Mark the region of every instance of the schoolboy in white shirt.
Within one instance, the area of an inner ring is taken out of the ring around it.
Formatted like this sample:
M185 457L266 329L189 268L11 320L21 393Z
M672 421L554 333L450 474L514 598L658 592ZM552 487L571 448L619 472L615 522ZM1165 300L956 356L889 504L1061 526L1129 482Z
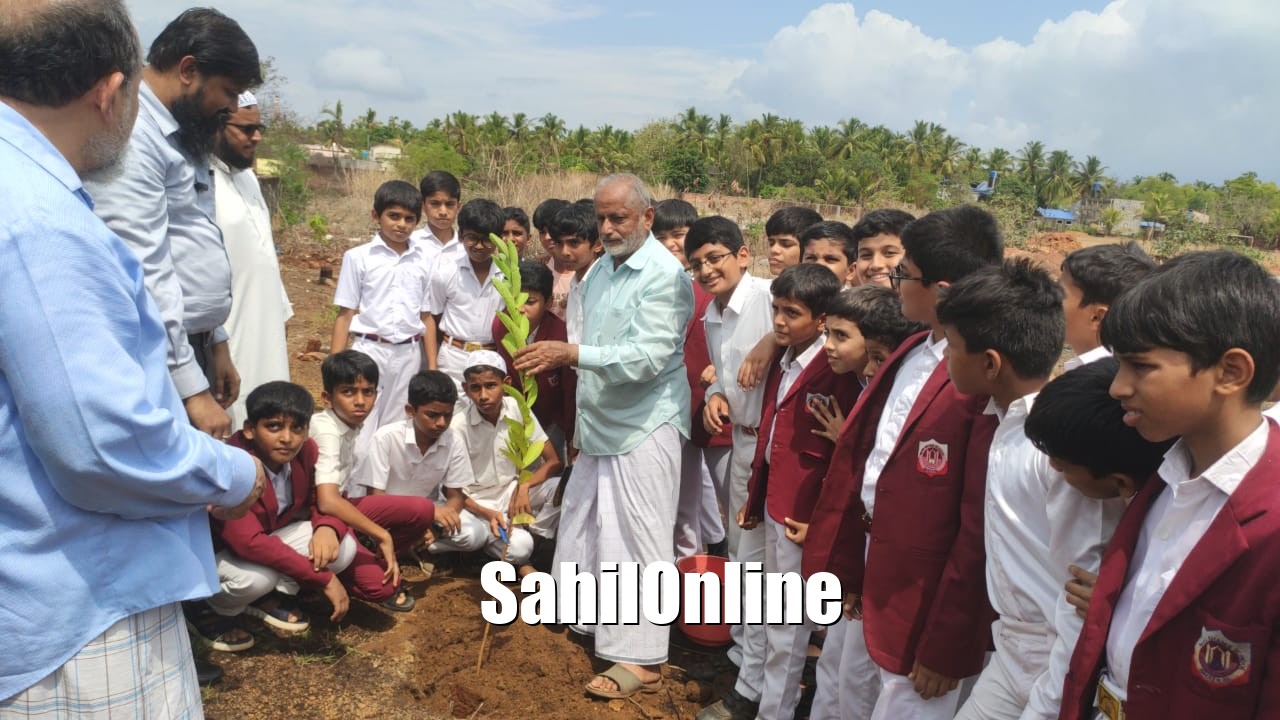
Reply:
M348 250L344 255L334 302L340 309L331 338L331 354L347 349L348 340L354 336L352 348L372 357L380 368L378 392L383 398L404 398L409 379L421 366L423 359L423 338L425 323L429 318L427 300L428 278L421 249L409 235L417 223L421 205L421 196L416 188L402 181L390 181L380 186L375 196L373 216L379 227L378 234L368 243ZM393 403L375 403L364 423L358 445L361 449L378 428L401 417L400 409Z
M504 302L493 284L494 279L502 277L501 272L493 263L492 258L496 249L489 234L501 236L505 220L501 207L487 199L475 199L467 203L458 214L459 234L466 254L463 259L453 262L442 258L432 274L428 296L429 319L427 323L426 357L429 369L437 369L449 375L461 390L468 355L478 350L492 350L496 348L492 332L492 322Z
M461 187L457 177L445 171L432 171L421 179L419 188L422 195L422 215L425 225L413 232L412 237L422 248L424 258L429 272L438 264L455 262L464 258L466 254L455 225L460 205Z
M1072 370L1095 360L1110 356L1108 349L1102 345L1099 335L1103 317L1121 293L1130 288L1156 268L1155 263L1137 243L1129 242L1121 244L1107 244L1088 247L1073 252L1066 256L1060 268L1059 282L1064 293L1063 303L1066 322L1065 343L1075 354L1064 362L1064 370Z
M989 600L998 617L992 628L995 651L956 717L966 720L1049 720L1058 716L1063 680L1082 621L1066 599L1063 583L1070 565L1096 567L1124 508L1124 501L1092 499L1074 490L1024 433L1025 421L1039 391L1048 381L1061 352L1065 329L1061 289L1046 272L1024 258L977 271L952 285L938 303L937 316L947 338L948 372L955 388L964 394L992 396L985 413L996 415L999 422L989 448L984 515L985 574Z

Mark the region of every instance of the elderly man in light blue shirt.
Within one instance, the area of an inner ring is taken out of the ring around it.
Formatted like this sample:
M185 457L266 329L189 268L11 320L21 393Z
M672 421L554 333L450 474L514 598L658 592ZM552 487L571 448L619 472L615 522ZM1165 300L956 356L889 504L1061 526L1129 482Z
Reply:
M200 717L200 696L179 601L209 595L218 586L206 507L225 518L244 513L261 493L266 477L255 458L190 426L166 365L166 335L137 258L96 216L79 176L117 165L136 115L140 69L138 40L121 0L27 0L6 7L0 31L0 57L14 60L0 76L0 298L0 717Z
M160 309L169 341L168 367L193 424L218 437L230 436L232 429L227 409L239 395L239 377L231 360L227 334L222 327L231 312L231 267L214 212L214 183L208 161L220 123L236 109L239 93L261 81L257 50L235 21L213 10L198 8L184 12L164 29L150 47L140 92L140 108L122 174L109 180L85 183L95 200L95 212L131 247L143 264L148 288Z
M603 562L672 562L682 438L688 438L690 394L683 362L683 339L695 305L691 280L676 259L649 233L654 213L648 189L633 175L614 175L599 181L593 201L606 254L583 278L584 329L581 345L553 342L534 343L517 354L515 367L535 373L571 363L578 371L576 444L582 450L563 498L555 562L577 562L581 569L598 573ZM595 636L595 655L616 663L586 686L588 692L596 697L615 698L655 689L662 683L661 667L668 657L668 627L651 624L641 613L639 624L573 625L574 631Z

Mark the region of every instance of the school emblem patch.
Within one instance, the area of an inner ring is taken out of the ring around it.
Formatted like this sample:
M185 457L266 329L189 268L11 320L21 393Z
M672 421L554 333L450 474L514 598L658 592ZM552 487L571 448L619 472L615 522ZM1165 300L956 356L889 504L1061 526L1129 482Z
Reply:
M949 453L948 446L935 440L919 442L918 448L917 469L920 473L932 477L943 475L948 471L948 459Z
M1193 658L1193 668L1202 680L1212 687L1220 688L1248 684L1251 667L1251 644L1247 642L1237 642L1230 640L1221 630L1210 630L1203 626L1200 636L1194 647Z

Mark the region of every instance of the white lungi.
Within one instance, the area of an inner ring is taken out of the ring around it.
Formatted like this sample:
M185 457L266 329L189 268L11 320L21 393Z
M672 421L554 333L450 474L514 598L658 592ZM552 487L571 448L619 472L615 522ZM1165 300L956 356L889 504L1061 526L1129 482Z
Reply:
M861 620L849 620L842 614L840 620L828 629L817 667L817 688L810 714L810 720L839 720L847 718L868 718L873 711L880 688L879 669L867 653Z
M715 446L702 449L704 465L702 474L703 490L700 512L700 528L702 541L708 545L724 541L727 536L725 523L720 509L728 506L728 480L730 459L732 451L731 446ZM734 518L727 513L723 517L731 523Z
M1054 636L1046 624L1020 622L1002 617L994 622L992 628L995 650L956 718L969 720L1009 718L1013 720L1020 718L1029 701L1030 692L1037 678L1048 669Z
M357 437L354 454L357 464L367 456L369 445L376 430L384 425L404 419L410 379L423 367L423 351L420 341L399 345L380 343L363 338L356 338L351 348L369 355L375 362L379 369L378 396ZM361 476L353 471L353 477Z
M793 717L800 695L800 680L804 667L810 635L815 626L807 620L799 624L771 623L765 624L766 640L766 655L763 667L763 684L759 702L757 720L789 720ZM803 548L785 537L786 527L770 518L766 512L763 524L765 540L765 572L800 573ZM769 607L770 598L766 595L764 606L766 614L778 611Z
M631 451L620 455L593 455L581 453L563 497L555 563L576 562L581 572L591 571L599 579L601 562L638 562L642 569L654 562L672 562L674 558L673 539L681 460L681 438L674 425L662 424ZM664 663L668 658L669 627L651 624L641 612L639 624L571 625L575 632L595 636L595 655L604 660L645 665ZM642 578L640 590L645 591Z
M702 449L686 439L682 441L679 494L676 510L676 521L674 535L675 553L677 560L701 553L703 542L701 527L703 488L703 477L706 472Z
M270 567L246 560L225 549L218 552L215 557L221 590L207 600L211 608L220 615L230 616L239 615L251 604L275 589L289 595L296 595L301 588L294 579ZM281 528L270 534L278 538L295 551L304 556L308 555L313 532L311 521L298 521ZM335 574L343 572L354 561L357 550L357 542L353 533L348 532L341 540L337 559L326 568Z
M204 717L191 647L181 607L174 603L141 612L121 619L91 641L59 668L17 695L0 702L0 718L38 718L52 720L64 718L143 718L200 719Z

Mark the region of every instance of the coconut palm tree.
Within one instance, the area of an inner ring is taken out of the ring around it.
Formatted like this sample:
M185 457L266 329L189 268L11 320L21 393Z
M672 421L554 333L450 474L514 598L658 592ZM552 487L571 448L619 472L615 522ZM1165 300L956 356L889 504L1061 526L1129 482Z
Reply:
M1091 191L1095 184L1101 184L1105 179L1104 173L1106 168L1096 156L1089 155L1084 162L1075 164L1071 179L1072 188L1079 197L1086 197Z
M461 155L468 156L475 150L478 132L477 116L461 111L456 111L445 118L444 133L453 144L455 150Z
M1073 162L1068 152L1063 150L1056 150L1051 153L1045 166L1043 187L1041 192L1042 200L1045 204L1057 204L1073 196L1072 172Z
M1008 151L1002 148L994 148L987 154L986 163L988 170L997 172L999 176L1004 176L1010 173L1013 166L1013 157Z

